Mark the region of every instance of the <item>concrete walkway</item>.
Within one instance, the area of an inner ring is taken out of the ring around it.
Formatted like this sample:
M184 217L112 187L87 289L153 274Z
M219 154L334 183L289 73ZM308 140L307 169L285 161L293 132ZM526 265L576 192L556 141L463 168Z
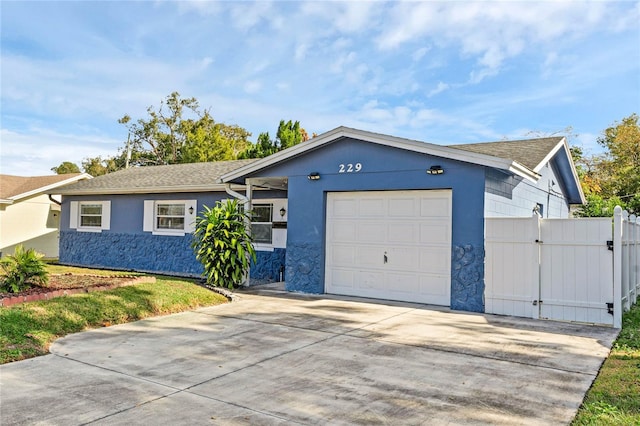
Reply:
M242 294L239 301L220 306L75 334L56 341L50 355L0 366L0 424L107 424L111 425L150 424L477 424L565 424L571 421L617 334L614 329L456 312L427 306L344 298L300 296L273 292L258 294Z

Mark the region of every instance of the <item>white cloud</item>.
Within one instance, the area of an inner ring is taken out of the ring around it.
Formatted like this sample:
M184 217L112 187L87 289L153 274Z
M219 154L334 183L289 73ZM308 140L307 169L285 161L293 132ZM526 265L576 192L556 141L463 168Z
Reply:
M237 28L241 30L246 31L255 27L264 22L268 23L275 22L280 22L276 19L277 15L272 8L272 3L267 1L259 1L257 2L234 2L230 9L230 13L232 20L232 24Z
M423 58L430 49L431 51L431 47L422 47L414 52L412 55L412 59L416 62Z
M441 81L440 81L434 89L429 92L428 97L431 97L443 92L449 89L450 85Z
M91 134L66 134L45 129L35 128L22 132L18 132L5 129L0 129L0 139L2 139L1 173L25 176L52 175L51 168L58 165L64 161L69 161L81 166L82 159L99 156L106 157L116 155L117 149L123 142L108 137Z
M410 43L434 43L443 48L457 47L462 55L476 58L477 68L473 71L469 82L476 83L496 74L507 59L520 55L526 47L537 45L547 45L566 38L573 39L583 37L589 32L598 31L609 26L609 22L620 22L616 8L608 8L606 4L593 2L458 2L404 2L394 4L387 13L388 17L385 28L376 39L379 50L389 51ZM634 14L636 26L639 14L637 10Z
M254 94L258 92L262 89L262 84L260 81L256 80L246 81L243 87L244 91L249 94Z
M197 13L204 16L211 16L220 13L222 8L221 3L207 0L184 0L177 2L175 2L179 12L182 13L196 12ZM172 0L166 0L169 2L174 3Z

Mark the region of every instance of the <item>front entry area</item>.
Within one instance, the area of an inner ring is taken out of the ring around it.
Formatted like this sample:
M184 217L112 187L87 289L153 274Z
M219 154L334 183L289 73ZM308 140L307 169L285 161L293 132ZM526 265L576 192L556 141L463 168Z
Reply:
M374 298L449 306L451 282L451 252L452 190L413 190L399 191L327 192L326 226L325 293Z

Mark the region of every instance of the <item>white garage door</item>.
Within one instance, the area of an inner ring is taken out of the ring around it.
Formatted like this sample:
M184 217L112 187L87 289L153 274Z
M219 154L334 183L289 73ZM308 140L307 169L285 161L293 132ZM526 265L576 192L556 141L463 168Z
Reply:
M451 190L430 190L419 191L332 192L327 195L325 286L326 293L443 305L450 306L451 236Z

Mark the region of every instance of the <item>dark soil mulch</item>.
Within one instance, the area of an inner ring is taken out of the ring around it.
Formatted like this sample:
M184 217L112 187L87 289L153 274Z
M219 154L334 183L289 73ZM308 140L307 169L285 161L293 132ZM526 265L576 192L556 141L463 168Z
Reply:
M6 293L0 292L0 298L18 296L25 296L50 292L54 290L59 290L87 288L99 286L108 286L121 284L132 280L136 276L108 276L86 275L58 274L60 275L50 275L48 283L42 286L34 286L27 290L17 293Z

